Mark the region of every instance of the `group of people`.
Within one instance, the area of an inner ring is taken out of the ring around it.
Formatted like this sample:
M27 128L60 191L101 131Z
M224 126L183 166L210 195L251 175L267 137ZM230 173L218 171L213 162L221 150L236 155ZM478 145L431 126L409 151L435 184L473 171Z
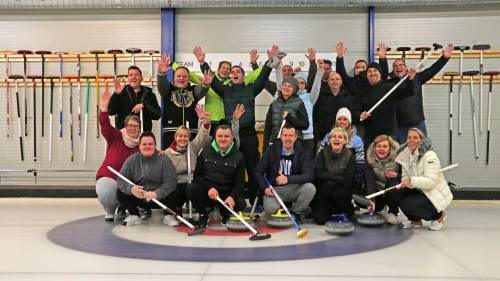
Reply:
M308 75L281 62L285 54L275 45L267 51L268 60L260 66L256 63L259 56L256 50L249 52L253 71L247 75L241 66L221 61L216 72L211 71L201 47L196 47L193 52L204 75L200 76L174 62L165 53L158 63L158 88L163 106L162 112L151 89L141 85L142 75L139 68L131 66L128 71L128 84L124 88L119 80L115 81L113 96L106 90L101 99L99 119L103 136L107 142L106 156L97 173L96 192L106 213L105 220L112 221L116 215L123 219L124 226L138 224L149 217L156 206L150 199L157 199L171 209L179 210L189 201L199 214L197 228L207 228L210 213L219 198L236 211L242 211L247 205L244 190L246 177L249 201L258 200L269 217L280 208L272 189L288 204L294 217L300 224L305 210L310 207L313 221L318 224L325 224L333 214L342 213L353 219L356 206L351 202L353 193L367 195L397 184L399 189L378 197L368 209L384 213L388 222L406 228L421 225L422 220L432 221L428 229L440 230L446 219L445 210L453 198L442 172L439 160L427 136L422 100L422 85L429 80L445 65L454 48L450 43L435 64L420 72L407 68L404 59L395 59L390 74L383 44L379 46L379 63L360 60L355 63L353 76L349 76L343 62L346 49L341 41L337 46L336 71L331 71L332 61L317 59L315 49L308 49L306 56L310 62ZM266 114L263 153L261 158L255 123L255 99L265 88L274 98ZM162 150L156 150L156 136L150 132L152 121L162 117ZM409 78L374 110L369 110L407 74ZM166 212L162 222L173 227L180 223ZM136 185L131 185L106 169L112 167ZM220 207L223 224L229 217L229 212ZM273 68L276 74L276 82L268 80ZM172 68L174 81L169 81L166 75ZM115 127L110 125L109 115L115 115ZM400 209L409 220L400 219ZM205 97L205 108L197 103Z

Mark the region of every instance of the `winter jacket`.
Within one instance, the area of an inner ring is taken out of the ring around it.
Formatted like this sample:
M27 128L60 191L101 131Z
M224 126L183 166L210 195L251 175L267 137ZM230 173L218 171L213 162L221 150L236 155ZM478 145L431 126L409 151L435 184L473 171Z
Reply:
M254 83L248 84L243 83L241 84L235 85L231 83L225 84L217 79L212 79L211 87L218 95L222 97L224 104L224 108L226 120L231 121L232 119L232 114L238 104L243 104L246 111L240 119L240 132L243 132L246 128L250 127L254 128L255 124L255 97L263 91L264 85L270 74L272 69L265 64Z
M384 159L379 159L375 152L375 145L373 142L369 147L367 153L367 165L365 171L365 179L367 194L371 194L387 187L388 179L385 177L384 172L389 169L398 172L398 166L395 160L396 158L399 145L395 140L390 141L390 151L388 156Z
M125 128L124 120L127 115L134 114L140 117L140 114L132 113L132 110L135 105L142 103L143 105L143 131L152 131L152 120L158 120L160 117L160 107L155 95L150 87L141 86L140 91L136 93L135 92L130 85L126 85L119 94L113 94L110 99L108 107L108 114L111 116L116 115L115 120L115 128L120 129Z
M316 159L315 168L315 176L317 181L321 183L317 185L319 186L318 194L325 196L329 196L334 190L323 190L326 187L331 185L324 184L328 182L335 182L334 186L341 186L348 190L353 190L354 185L353 184L355 169L355 159L352 150L344 147L340 153L334 153L329 145L319 153Z
M425 119L423 105L422 86L428 81L434 77L445 65L449 61L442 55L435 63L428 68L416 74L414 86L414 90L415 94L410 96L407 98L399 101L397 105L397 120L399 126L409 126L416 125ZM391 80L392 83L396 83L400 81L400 78L393 76Z
M430 145L430 140L425 139L414 153L417 159L413 165L410 165L410 151L407 147L406 144L401 147L395 161L402 166L402 177L409 177L411 180L411 188L421 190L431 202L438 212L444 210L451 203L453 196L441 169L440 161L436 154L432 149Z
M179 89L169 82L166 75L160 73L157 75L158 83L158 90L161 95L163 103L163 110L162 121L163 133L174 133L180 125L184 125L188 121L192 124L198 124L198 118L195 109L197 103L206 95L208 88L201 85L197 85L195 86L189 85L184 89ZM195 127L189 130L193 134L197 134L197 128ZM170 141L166 145L170 145Z
M291 175L288 176L288 184L297 184L312 183L314 179L314 161L311 152L303 146L300 141L296 141L293 148L292 167ZM282 150L282 144L281 140L278 140L264 152L262 157L258 163L255 170L255 179L261 189L263 190L268 187L264 182L264 177L265 175L272 185L276 185L275 179L278 175Z
M198 183L204 187L207 191L214 186L220 193L230 193L232 198L237 198L243 195L243 188L245 176L245 167L243 154L234 146L225 154L223 156L214 146L215 140L211 143L206 144L197 159L194 175L194 182Z
M171 160L176 170L177 178L177 183L188 183L188 165L186 151L185 153L181 153L172 149L170 146L165 152L166 154ZM201 150L205 144L210 132L210 127L206 128L201 121L198 129L198 133L194 139L190 141L190 164L191 172L193 172L196 165L196 160Z
M126 146L123 140L122 133L117 129L111 126L108 113L100 111L99 116L99 121L101 126L101 132L106 141L107 145L105 158L102 163L98 170L96 176L96 180L102 177L106 177L116 179L116 175L107 169L107 166L110 166L116 170L119 171L129 156L139 151L139 147L130 148Z
M299 138L302 139L302 131L308 128L309 124L307 112L303 102L295 93L294 95L285 100L281 95L275 100L270 105L266 116L264 136L264 147L270 146L268 145L274 142L278 137L279 132L283 119L282 117L284 112L287 111L286 123L293 125L298 131Z

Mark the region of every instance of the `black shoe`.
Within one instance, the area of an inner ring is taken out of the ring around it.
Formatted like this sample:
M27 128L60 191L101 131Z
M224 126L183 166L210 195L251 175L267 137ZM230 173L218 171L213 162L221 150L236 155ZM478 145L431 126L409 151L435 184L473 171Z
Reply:
M296 222L297 222L297 224L301 225L303 224L302 220L301 215L294 212L291 212L292 216L294 217Z
M207 213L203 213L205 214L200 214L199 217L197 225L198 228L205 228L205 230L208 226L209 218L209 214Z
M142 220L146 220L149 219L152 215L152 210L150 209L145 209L140 213L140 217Z
M117 221L123 221L127 216L126 210L125 207L119 206L117 209L117 217L116 215Z

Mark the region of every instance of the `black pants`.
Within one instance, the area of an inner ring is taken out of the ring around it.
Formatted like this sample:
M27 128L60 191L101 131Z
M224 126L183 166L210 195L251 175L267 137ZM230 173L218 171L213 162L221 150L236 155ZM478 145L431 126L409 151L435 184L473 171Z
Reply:
M409 220L414 221L421 220L421 219L429 221L438 219L440 215L439 213L425 194L418 190L406 188L394 191L393 192L401 199L399 204L402 211L407 217Z
M381 211L387 204L390 213L397 215L399 211L399 204L402 199L402 194L397 192L395 191L397 190L391 190L393 191L388 191L388 192L375 198L375 204L376 206L375 211L377 212ZM392 179L390 179L386 180L385 188L387 188L391 187L400 183L400 180L396 178Z
M226 208L222 206L215 200L210 199L208 196L208 189L198 183L194 182L188 185L187 190L188 197L191 202L193 206L200 214L207 213L215 206L220 206L221 213L222 217L226 219L230 217L229 212ZM246 203L243 197L236 197L238 198L233 198L235 202L235 205L233 209L237 212L242 211L245 207ZM219 197L223 200L230 196L230 193L225 192L219 192Z
M130 215L139 215L138 207L146 209L155 209L162 208L152 201L147 201L144 199L140 199L131 194L132 195L124 194L119 188L117 191L117 198L121 205L127 209ZM182 197L183 195L181 191L177 188L174 192L170 193L167 197L159 199L158 200L171 209L175 211L180 202L187 201ZM165 211L165 215L169 213Z
M328 182L321 184L319 189L314 198L312 205L312 215L313 219L317 224L322 225L326 223L330 218L332 214L339 213L344 213L351 217L354 213L354 208L351 202L353 193L352 190L348 189L333 182Z
M258 149L259 143L257 136L254 128L253 132L242 134L240 132L240 151L243 153L245 162L245 168L247 173L248 179L247 185L248 189L248 197L251 203L254 200L257 194L258 188L254 178L255 176L255 168L260 157ZM262 205L262 200L259 200L260 204L258 205Z

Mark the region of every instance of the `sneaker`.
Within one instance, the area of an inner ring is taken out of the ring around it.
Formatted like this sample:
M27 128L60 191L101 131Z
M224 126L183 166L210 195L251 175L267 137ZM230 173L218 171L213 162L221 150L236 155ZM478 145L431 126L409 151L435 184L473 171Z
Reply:
M118 221L122 221L126 218L127 214L126 216L126 210L125 208L120 206L119 208L118 206L116 213L116 217Z
M163 218L163 224L165 224L171 227L178 226L179 224L179 223L175 217L171 215L165 215Z
M146 220L150 218L152 216L152 212L151 209L145 209L141 212L140 213L140 217L142 220Z
M402 229L407 229L421 227L422 225L422 221L420 220L416 221L404 220L399 224L399 228Z
M104 219L106 222L110 222L114 221L114 215L109 213L106 213Z
M387 223L388 223L392 225L397 225L399 224L399 220L397 216L398 215L396 215L392 213L389 213L385 215L385 216Z
M301 215L297 213L293 212L291 212L291 213L295 219L295 221L296 221L298 225L302 225L303 222L302 221Z
M128 226L140 224L142 223L141 219L136 215L129 215L126 219L122 221L122 225Z
M438 220L433 220L428 228L430 230L436 231L440 230L443 226L447 218L447 214L443 211L441 211L440 218L439 216Z

